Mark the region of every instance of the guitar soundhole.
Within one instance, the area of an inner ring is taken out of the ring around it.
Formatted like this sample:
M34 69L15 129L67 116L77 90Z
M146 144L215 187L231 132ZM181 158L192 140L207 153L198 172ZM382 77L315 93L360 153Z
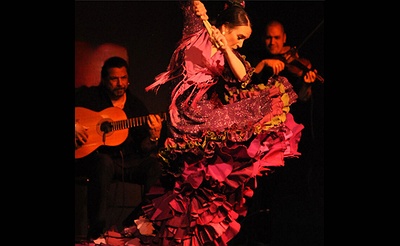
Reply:
M105 118L103 119L97 123L96 127L97 131L100 136L107 136L111 135L113 131L113 127L111 122L113 122L112 119L108 118Z

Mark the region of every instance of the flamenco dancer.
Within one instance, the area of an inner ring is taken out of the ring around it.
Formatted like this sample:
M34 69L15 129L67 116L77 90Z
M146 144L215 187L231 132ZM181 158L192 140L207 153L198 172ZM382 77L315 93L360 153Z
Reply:
M215 25L210 25L203 2L190 0L181 4L184 15L184 25L182 38L172 56L167 70L156 77L154 82L145 89L156 92L162 84L168 85L171 90L168 125L169 135L158 155L163 165L163 185L153 187L147 195L148 199L145 205L141 207L143 214L131 220L131 226L125 228L122 234L126 237L139 238L142 245L178 245L182 246L213 245L225 245L240 231L239 216L247 216L246 198L252 197L253 193L257 186L257 176L267 175L271 167L284 166L284 159L300 157L297 148L303 126L296 123L289 111L290 105L296 101L297 96L287 78L276 76L270 78L266 84L252 85L251 79L254 69L237 50L252 33L251 22L244 8L244 1L226 3L225 8L217 17Z

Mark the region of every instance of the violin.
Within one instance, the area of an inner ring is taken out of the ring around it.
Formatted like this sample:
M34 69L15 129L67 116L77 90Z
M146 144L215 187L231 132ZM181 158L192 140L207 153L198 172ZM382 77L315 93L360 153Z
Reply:
M300 58L297 51L296 47L292 47L290 50L285 53L281 55L281 59L280 60L284 62L286 67L289 72L299 77L303 76L303 75L309 71L314 71L309 60L305 58ZM321 81L319 82L324 83L324 78L316 72L316 80Z

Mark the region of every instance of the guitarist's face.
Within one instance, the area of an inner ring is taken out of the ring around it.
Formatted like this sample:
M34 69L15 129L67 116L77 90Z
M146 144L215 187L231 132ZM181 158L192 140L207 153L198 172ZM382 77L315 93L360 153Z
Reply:
M111 95L115 99L117 99L123 96L129 84L128 74L125 66L120 68L116 67L109 69L108 70L109 75L107 79L105 79L104 83L109 91Z

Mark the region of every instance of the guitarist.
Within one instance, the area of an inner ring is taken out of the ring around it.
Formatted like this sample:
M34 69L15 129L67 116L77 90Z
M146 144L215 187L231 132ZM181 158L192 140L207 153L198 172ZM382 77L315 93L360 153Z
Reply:
M144 191L143 196L158 179L161 173L160 165L156 158L158 147L162 145L161 136L162 120L159 115L149 114L148 110L143 102L128 90L129 82L129 69L127 61L120 57L111 57L105 61L101 71L101 82L96 86L82 86L76 89L75 96L75 107L83 107L98 112L110 107L117 107L122 109L128 118L148 116L147 125L129 128L129 134L125 141L117 146L110 146L102 145L91 153L81 158L76 159L76 174L89 176L88 191L88 218L89 222L88 239L96 239L107 230L106 225L106 218L107 198L110 185L114 179L144 185ZM86 131L87 127L76 121L75 128L75 146L78 147L85 144L89 137Z

